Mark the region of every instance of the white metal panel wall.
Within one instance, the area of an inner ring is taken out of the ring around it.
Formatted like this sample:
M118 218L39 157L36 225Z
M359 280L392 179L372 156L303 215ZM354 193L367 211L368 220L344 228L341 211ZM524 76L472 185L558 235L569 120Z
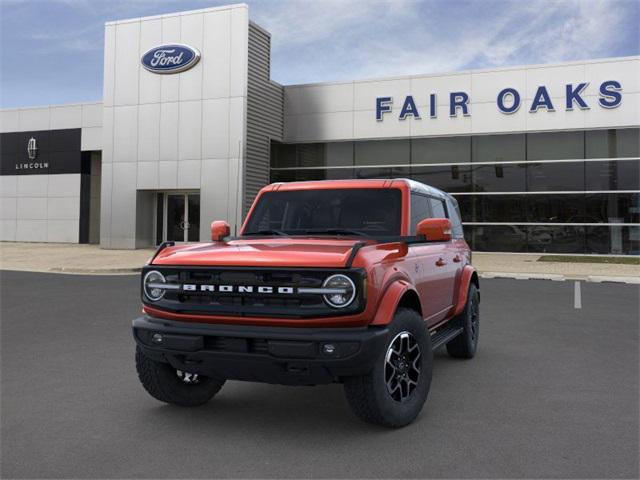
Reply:
M80 174L28 175L0 175L0 240L5 241L55 242L78 243L79 239L80 193ZM81 150L100 150L102 146L102 103L87 103L29 108L8 109L0 110L0 133L11 132L81 128Z
M405 77L322 84L284 86L285 112L284 140L290 142L320 142L346 140L521 132L532 131L634 126L640 124L640 56L617 59L606 59L554 65L545 65L474 71L442 75L417 75ZM598 105L600 83L607 80L618 80L622 85L622 104L612 109L603 108ZM565 108L565 86L570 83L576 85L582 82L590 82L582 95L590 107L587 111L576 108L568 112ZM497 94L505 87L517 88L521 96L522 104L519 110L512 114L501 113L496 104ZM469 116L458 115L451 118L449 114L449 93L464 90L470 97ZM547 87L555 108L552 113L542 109L534 113L528 111L537 88L542 85ZM400 110L406 95L413 95L422 118L399 119ZM376 121L376 97L393 97L393 111L384 115L383 121ZM437 93L437 118L429 118L428 100L431 93Z
M201 239L210 237L210 221L218 219L228 220L234 226L240 223L241 210L236 200L242 200L242 171L245 131L247 86L248 10L245 4L107 23L105 29L105 46L101 224L101 246L108 248L134 248L154 239L136 239L136 232L147 231L139 227L153 213L135 207L138 190L201 190ZM177 74L159 75L145 70L140 63L141 55L151 48L168 43L186 44L201 50L201 59L193 68Z
M80 174L59 174L55 175L0 175L0 241L59 242L77 243L79 239L80 193Z
M83 151L102 150L102 103L95 103L89 103L62 105L55 105L43 107L7 109L0 110L0 133L11 132L81 128L81 147Z

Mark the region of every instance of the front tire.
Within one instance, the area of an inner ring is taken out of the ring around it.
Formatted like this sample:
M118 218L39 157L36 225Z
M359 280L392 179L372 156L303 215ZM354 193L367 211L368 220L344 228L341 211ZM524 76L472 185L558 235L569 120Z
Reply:
M139 379L146 391L153 397L160 401L186 407L198 406L207 403L221 388L225 381L177 370L167 363L155 361L145 355L140 347L136 346L136 367Z
M446 347L449 355L455 358L460 358L469 359L474 358L477 348L479 333L479 323L480 319L479 308L480 299L478 290L475 284L471 283L469 287L466 306L464 310L455 321L459 321L463 328L463 332L451 341L447 343Z
M358 417L366 422L389 427L401 427L409 424L418 416L426 400L430 388L433 356L431 341L427 328L420 314L413 310L401 308L397 311L391 324L390 333L386 347L377 358L371 371L365 375L346 379L344 386L346 397L352 410Z

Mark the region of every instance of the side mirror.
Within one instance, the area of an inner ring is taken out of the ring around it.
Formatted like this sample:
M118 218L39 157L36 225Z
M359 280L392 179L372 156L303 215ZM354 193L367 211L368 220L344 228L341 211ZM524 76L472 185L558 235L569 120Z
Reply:
M424 237L429 241L438 241L443 242L451 240L451 223L449 219L445 218L429 218L418 222L416 235Z
M223 241L224 238L230 235L230 225L225 221L214 221L211 225L211 241L218 242Z

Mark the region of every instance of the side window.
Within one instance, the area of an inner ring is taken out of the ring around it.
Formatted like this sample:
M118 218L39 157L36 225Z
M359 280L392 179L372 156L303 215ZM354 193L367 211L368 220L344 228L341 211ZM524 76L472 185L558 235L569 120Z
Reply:
M450 220L452 224L452 234L453 238L464 238L463 229L461 223L461 219L460 212L458 204L456 200L452 198L447 198L448 210L450 214Z
M445 207L444 203L442 200L434 198L430 198L431 207L432 211L432 218L448 218Z
M422 220L431 216L431 213L429 203L429 198L425 196L417 194L411 193L411 200L410 215L411 219L410 224L410 235L415 235L418 223Z

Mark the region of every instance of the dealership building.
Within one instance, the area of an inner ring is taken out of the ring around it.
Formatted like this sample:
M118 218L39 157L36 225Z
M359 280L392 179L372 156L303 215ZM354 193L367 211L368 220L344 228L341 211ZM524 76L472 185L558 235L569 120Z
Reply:
M211 220L227 220L236 232L258 190L270 182L355 178L411 178L453 193L460 204L467 241L478 251L640 254L640 57L611 58L550 65L536 65L430 75L420 71L411 76L283 86L270 79L270 34L250 20L248 6L237 5L106 23L105 27L103 102L0 110L0 150L1 240L10 241L98 243L104 248L129 249L153 246L164 240L185 241L209 240Z

